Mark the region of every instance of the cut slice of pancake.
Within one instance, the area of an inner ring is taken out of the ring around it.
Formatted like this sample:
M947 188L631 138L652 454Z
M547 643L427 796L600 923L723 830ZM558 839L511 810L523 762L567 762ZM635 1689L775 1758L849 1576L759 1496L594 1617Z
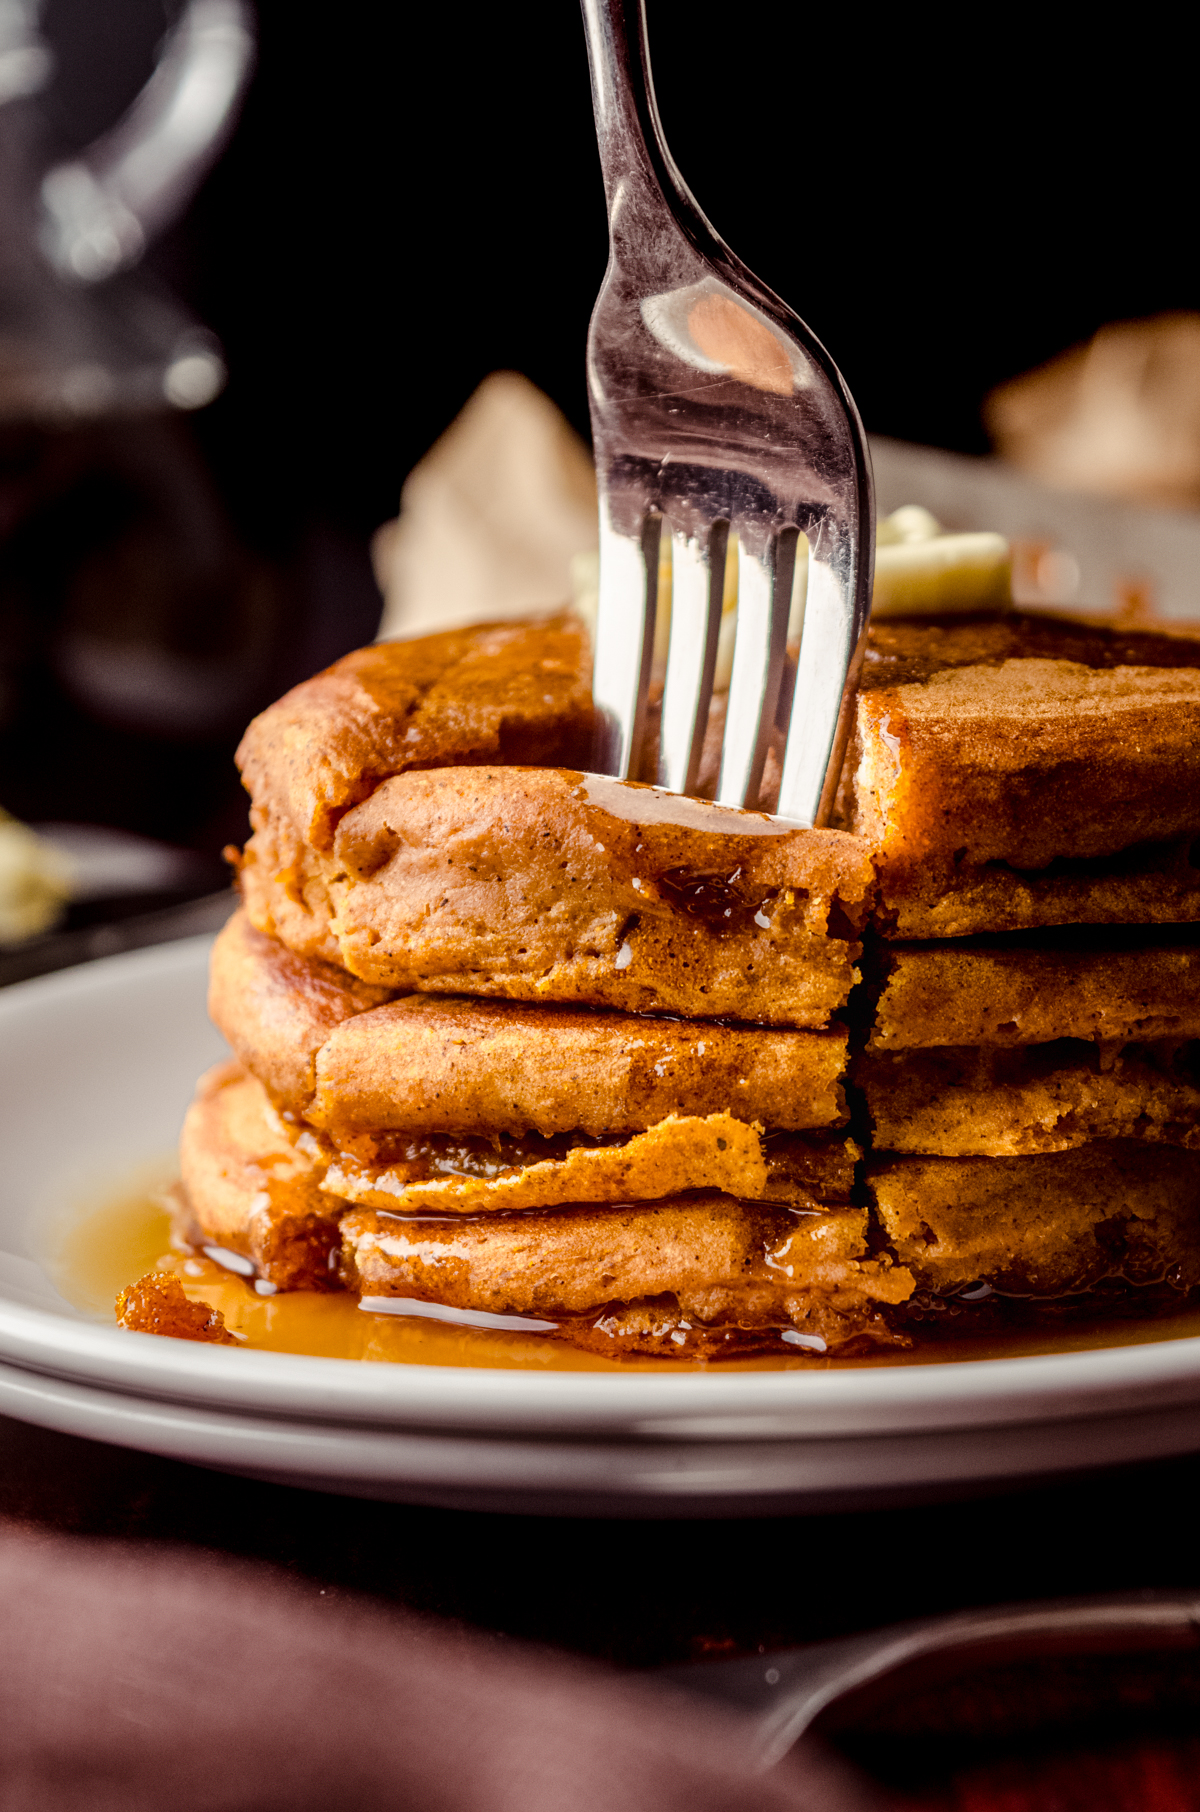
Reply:
M1200 641L1183 637L1133 636L1019 616L971 624L891 623L872 630L842 793L841 821L873 843L879 868L881 925L897 937L933 937L1070 922L1161 922L1200 918L1200 876L1186 860L1200 829Z
M1056 945L895 947L888 952L886 979L878 997L869 1042L871 1050L968 1045L1037 1045L1064 1038L1117 1041L1200 1038L1200 944L1142 942L1082 947L1078 931Z
M256 832L246 850L240 879L250 920L300 953L334 960L365 981L406 992L450 993L820 1028L844 1005L857 974L858 935L873 902L873 871L865 843L839 832L796 829L785 822L602 777L534 768L466 767L406 773L385 781L340 820L331 853L319 854L279 820L255 809Z
M883 911L903 900L909 878L929 869L975 873L996 862L1016 871L1044 871L1054 860L1104 861L1143 846L1170 844L1200 836L1200 669L1121 668L1098 672L1074 663L1018 659L997 667L961 667L937 673L924 683L861 695L857 719L861 752L855 782L855 830L876 845Z
M938 858L978 867L995 860L1026 870L1039 870L1057 858L1103 859L1135 846L1200 836L1200 669L1119 668L1100 672L1073 663L1018 659L996 667L961 667L934 674L922 684L863 694L858 717L862 756L856 781L857 831L871 838L886 865L908 868Z
M864 1053L855 1070L872 1122L875 1149L946 1156L1006 1156L1067 1150L1097 1139L1129 1138L1200 1148L1200 1045L1190 1041L1107 1046L1064 1038L1050 1044L1014 1047L939 1047L926 1050Z
M263 1082L276 1104L345 1143L364 1133L393 1132L481 1136L580 1133L595 1137L643 1132L669 1117L723 1114L785 1131L834 1126L847 1119L841 1079L848 1044L844 1031L802 1032L421 995L393 999L330 965L297 956L238 914L229 921L214 946L209 1001L211 1015L245 1066Z
M908 1275L869 1251L866 1210L850 1207L804 1213L708 1191L666 1201L566 1207L550 1213L493 1214L483 1218L400 1215L347 1207L320 1187L321 1172L269 1104L261 1086L231 1065L207 1077L184 1127L183 1172L188 1216L185 1235L219 1260L246 1257L255 1276L284 1289L344 1284L369 1297L406 1298L487 1312L561 1319L560 1337L629 1353L662 1350L694 1350L704 1329L720 1351L799 1331L814 1348L888 1335L878 1305L902 1300L912 1288Z
M1099 1141L1068 1152L1016 1158L918 1157L873 1160L868 1171L876 1210L899 1264L910 1270L920 1292L945 1295L1002 1293L1049 1298L1078 1294L1115 1281L1140 1289L1166 1280L1180 1293L1200 1284L1200 1153L1119 1140Z
M880 862L877 928L886 938L929 939L965 937L991 932L1021 932L1068 925L1166 925L1200 923L1200 850L1194 838L1171 843L1138 845L1110 858L1057 858L1040 871L1023 871L999 861L980 866L933 860L904 867Z

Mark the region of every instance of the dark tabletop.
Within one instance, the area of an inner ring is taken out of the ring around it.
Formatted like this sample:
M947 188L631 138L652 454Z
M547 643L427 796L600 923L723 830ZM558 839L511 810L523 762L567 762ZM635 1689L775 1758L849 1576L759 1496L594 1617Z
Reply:
M360 1500L244 1479L0 1419L0 1515L54 1531L184 1544L270 1562L324 1594L360 1593L500 1634L546 1642L635 1667L785 1646L968 1606L1155 1586L1195 1585L1195 1507L1200 1486L1200 1457L1103 1471L995 1495L884 1510L764 1519L660 1520L559 1519L461 1512Z

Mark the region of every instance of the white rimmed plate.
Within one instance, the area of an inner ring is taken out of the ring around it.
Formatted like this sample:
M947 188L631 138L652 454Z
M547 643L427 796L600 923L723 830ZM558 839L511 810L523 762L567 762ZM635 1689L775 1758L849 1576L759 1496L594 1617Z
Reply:
M694 1514L814 1508L949 1490L1082 1467L1160 1457L1200 1447L1200 1338L1051 1355L848 1370L768 1372L532 1372L362 1363L160 1341L90 1320L59 1295L46 1262L51 1230L66 1208L171 1150L197 1075L225 1051L204 1011L208 937L126 954L11 988L0 994L0 1411L55 1428L207 1464L340 1491L448 1504L590 1513Z

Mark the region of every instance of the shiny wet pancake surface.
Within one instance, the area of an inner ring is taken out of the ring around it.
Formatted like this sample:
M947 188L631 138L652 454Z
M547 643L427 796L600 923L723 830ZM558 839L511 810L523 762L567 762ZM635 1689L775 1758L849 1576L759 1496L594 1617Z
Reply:
M186 1210L179 1229L183 1238L248 1257L255 1274L279 1288L311 1287L334 1280L364 1296L412 1297L487 1313L532 1314L562 1322L562 1338L625 1342L622 1351L653 1352L680 1332L692 1351L702 1330L709 1345L744 1347L799 1331L825 1348L890 1337L877 1305L906 1296L912 1281L890 1259L870 1252L866 1209L848 1204L800 1210L699 1189L665 1200L558 1205L545 1212L453 1216L409 1214L355 1207L330 1192L322 1166L307 1156L304 1137L279 1118L259 1084L232 1065L211 1074L189 1114L183 1141ZM611 1329L597 1337L594 1323L604 1317ZM301 1253L308 1242L307 1274Z

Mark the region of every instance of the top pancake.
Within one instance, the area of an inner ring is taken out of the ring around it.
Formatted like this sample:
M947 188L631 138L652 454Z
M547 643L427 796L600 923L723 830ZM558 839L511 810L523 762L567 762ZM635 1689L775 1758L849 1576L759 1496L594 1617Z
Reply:
M566 614L538 621L493 624L402 642L386 641L355 651L286 694L251 722L236 756L245 784L260 812L285 819L316 851L329 851L339 817L389 777L415 769L471 764L587 765L593 725L588 634L579 618Z
M857 935L869 913L874 874L864 846L842 833L801 830L765 818L569 770L565 763L585 760L592 726L587 635L575 618L565 616L537 623L495 625L360 650L285 696L250 725L238 754L256 828L242 861L242 892L254 926L307 958L336 964L370 985L405 991L472 995L821 1028L843 1006L856 977Z
M870 909L874 876L865 844L840 832L797 829L763 816L669 795L653 788L552 768L450 767L394 776L342 816L328 855L299 838L285 820L260 813L240 871L246 909L255 926L303 955L338 964L364 981L402 991L448 993L820 1028L842 1007L857 976L858 934Z
M1184 636L1130 635L1018 614L991 618L892 621L872 628L839 812L857 845L828 832L781 832L757 814L681 805L672 812L662 795L561 770L585 759L592 724L586 634L573 618L493 626L360 650L289 694L252 723L239 753L256 827L243 866L243 891L254 923L304 955L333 962L373 985L820 1027L845 1003L857 954L852 940L875 899L880 927L891 937L945 937L1067 924L1200 921L1200 871L1189 858L1200 829L1200 642Z
M1200 666L1200 639L1193 633L1167 634L1113 630L1070 619L1016 611L955 617L940 616L897 619L871 623L860 684L862 691L889 690L899 686L924 683L937 673L965 666L996 666L1017 658L1070 662L1099 672L1120 667L1189 668Z

